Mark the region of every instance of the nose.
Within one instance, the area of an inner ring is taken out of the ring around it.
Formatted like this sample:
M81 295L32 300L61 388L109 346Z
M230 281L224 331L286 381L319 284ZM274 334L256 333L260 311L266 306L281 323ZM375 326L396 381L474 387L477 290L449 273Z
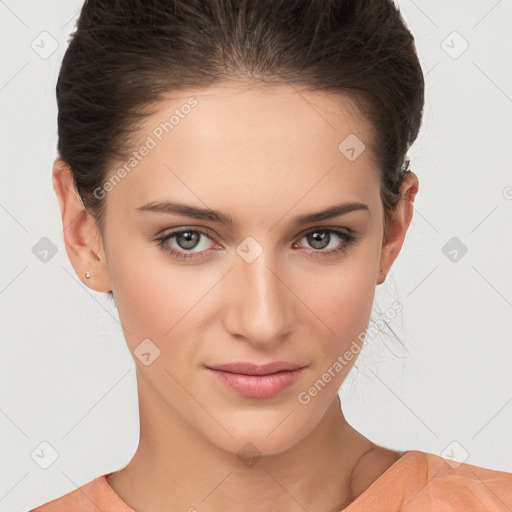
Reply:
M248 263L238 256L235 261L235 267L230 273L229 282L225 283L229 290L229 300L226 306L224 319L226 328L231 335L261 348L271 348L280 343L291 330L294 324L293 317L296 304L294 295L290 290L284 274L276 265L275 260L266 250L255 261Z

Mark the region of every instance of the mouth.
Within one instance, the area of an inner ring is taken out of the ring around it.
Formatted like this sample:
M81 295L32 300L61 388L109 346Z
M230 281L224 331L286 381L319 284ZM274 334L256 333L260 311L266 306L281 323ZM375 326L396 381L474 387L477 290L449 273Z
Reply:
M245 362L238 362L223 364L212 366L207 366L209 369L238 374L257 376L271 375L279 372L288 371L293 371L305 367L305 365L277 361L261 365Z
M214 377L218 382L232 392L250 398L270 398L277 395L293 384L297 380L304 369L305 365L289 363L279 361L261 365L250 363L240 362L205 367Z

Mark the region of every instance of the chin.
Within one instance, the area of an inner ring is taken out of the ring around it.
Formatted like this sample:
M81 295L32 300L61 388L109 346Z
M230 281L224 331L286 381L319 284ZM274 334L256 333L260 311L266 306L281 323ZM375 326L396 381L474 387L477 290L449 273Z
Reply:
M240 412L229 420L225 418L221 423L227 431L223 430L212 440L210 430L208 436L212 442L222 449L235 455L240 456L255 454L261 456L277 455L291 449L309 434L319 422L321 418L321 414L313 414L306 418L297 414L299 408L290 406L271 411L267 410L253 411L249 413Z

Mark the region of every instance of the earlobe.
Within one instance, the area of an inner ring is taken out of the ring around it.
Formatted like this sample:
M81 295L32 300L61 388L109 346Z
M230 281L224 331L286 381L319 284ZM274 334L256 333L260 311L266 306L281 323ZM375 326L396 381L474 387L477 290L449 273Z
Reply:
M63 160L57 159L54 164L52 173L53 187L58 199L62 221L64 242L69 259L77 275L84 284L95 291L110 291L110 282L101 238L96 223L90 213L85 208L76 190L70 168ZM88 272L89 278L85 277Z
M377 277L377 285L379 285L383 283L385 280L387 275L388 274L383 271L382 266L379 266L379 271Z

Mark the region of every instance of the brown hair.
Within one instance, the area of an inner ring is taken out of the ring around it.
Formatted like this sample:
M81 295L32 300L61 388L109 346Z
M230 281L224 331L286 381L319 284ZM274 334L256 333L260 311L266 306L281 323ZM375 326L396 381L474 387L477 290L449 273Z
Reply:
M409 172L407 151L417 137L421 124L424 100L424 79L412 36L405 24L399 10L391 0L87 0L83 6L62 63L56 89L58 105L58 155L70 166L77 191L84 205L95 217L101 230L103 224L104 202L93 193L105 181L113 163L126 157L142 120L166 93L191 88L199 89L239 78L261 83L298 85L308 89L347 95L354 100L369 121L375 133L372 149L381 170L381 195L387 222L400 198L399 189L404 173Z

